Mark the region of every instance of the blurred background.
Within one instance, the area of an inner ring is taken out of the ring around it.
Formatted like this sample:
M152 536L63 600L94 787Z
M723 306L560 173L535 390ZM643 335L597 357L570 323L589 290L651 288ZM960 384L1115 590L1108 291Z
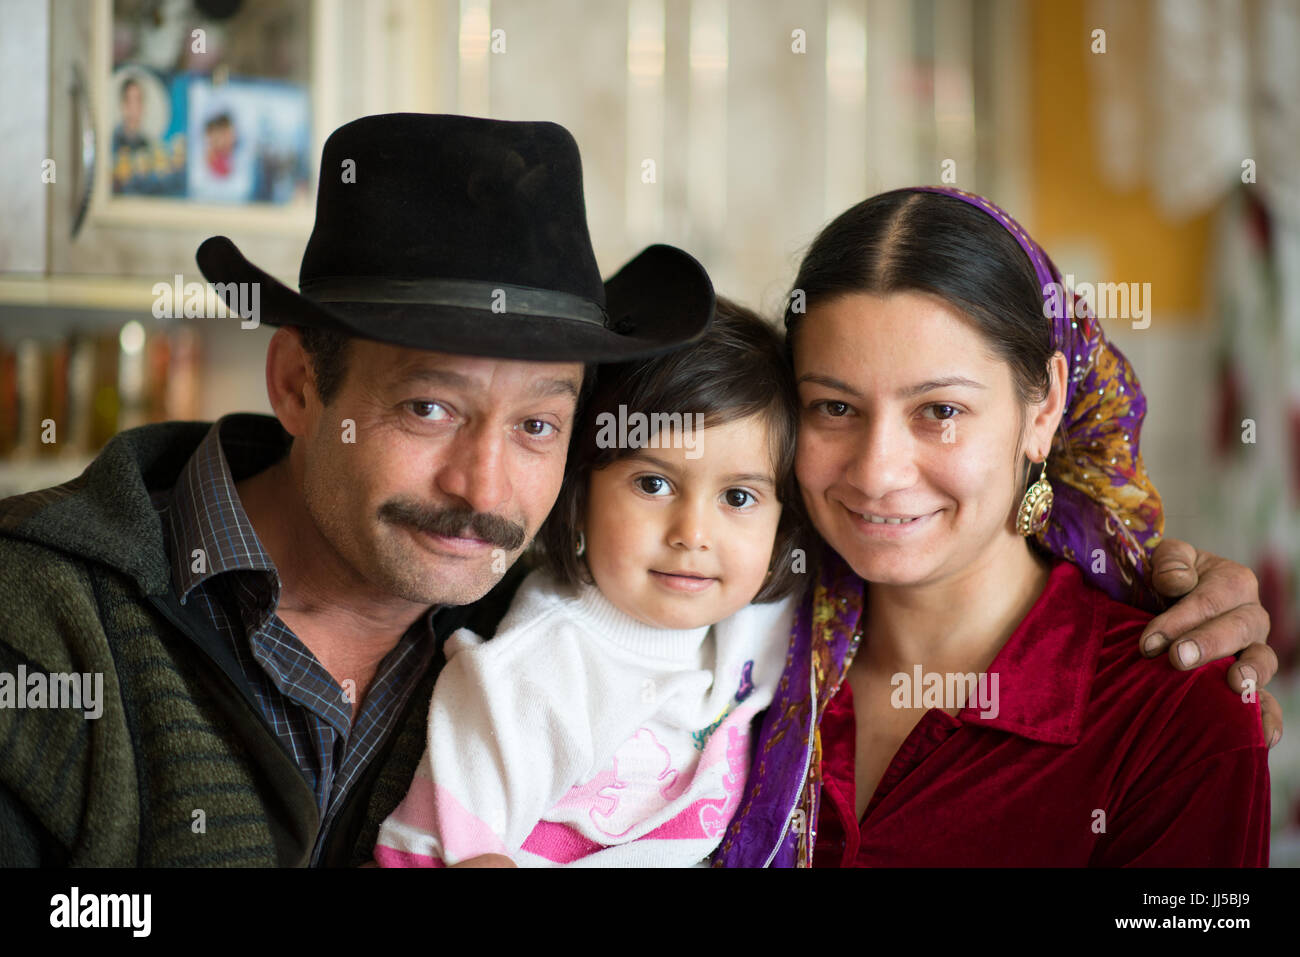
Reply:
M581 145L591 236L606 275L650 241L684 246L705 263L721 293L778 317L802 252L828 219L871 193L899 186L943 182L986 195L1012 213L1076 282L1125 284L1143 295L1104 327L1134 364L1150 402L1141 448L1166 507L1166 532L1251 566L1259 578L1282 671L1269 687L1282 701L1290 731L1272 754L1274 866L1300 863L1300 125L1300 0L377 0L0 0L0 496L71 479L116 431L159 419L214 419L232 410L269 411L262 374L269 327L241 328L203 287L193 252L207 235L229 234L249 258L293 286L312 222L319 147L333 128L360 115L393 111L450 112L562 123Z

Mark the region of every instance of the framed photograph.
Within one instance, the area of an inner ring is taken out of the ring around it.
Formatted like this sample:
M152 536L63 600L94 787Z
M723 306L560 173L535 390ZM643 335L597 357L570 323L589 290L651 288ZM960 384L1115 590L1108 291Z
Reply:
M319 143L323 63L312 42L322 32L322 19L334 15L334 4L319 0L94 0L91 55L86 90L93 187L88 191L86 216L97 224L185 227L201 222L215 230L231 227L301 233L311 221Z

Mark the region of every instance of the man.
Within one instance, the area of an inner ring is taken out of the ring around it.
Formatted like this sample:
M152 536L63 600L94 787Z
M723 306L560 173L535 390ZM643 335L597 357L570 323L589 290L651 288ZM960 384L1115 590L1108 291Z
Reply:
M215 427L173 423L123 433L74 484L6 502L0 513L1 672L103 675L103 714L94 720L70 709L1 710L0 861L95 864L337 864L367 857L379 823L402 796L422 748L424 720L441 639L468 618L460 608L484 597L531 540L558 494L585 363L653 354L699 336L711 320L714 295L703 267L678 249L651 247L603 286L588 237L577 144L554 124L400 115L361 119L333 133L324 149L316 226L304 256L299 296L250 264L222 237L206 242L199 265L231 302L258 302L279 329L267 350L267 387L277 418L230 415ZM260 296L240 296L240 283L260 283Z
M363 118L336 130L324 146L316 221L295 293L244 260L228 239L211 238L198 251L199 266L230 302L261 302L266 321L280 325L267 350L267 388L276 417L233 415L215 424L167 422L118 435L77 481L0 503L0 674L24 674L29 689L72 676L100 676L102 691L84 711L33 700L0 708L0 864L177 865L348 865L368 860L379 824L403 797L422 750L426 709L445 637L462 624L490 634L520 576L508 573L557 497L587 363L655 354L704 334L713 313L713 291L701 266L680 250L652 246L602 286L587 233L576 144L554 124L403 114ZM1195 593L1155 622L1170 640L1189 634L1205 661L1239 650L1262 684L1276 667L1263 639L1268 627L1248 572L1173 542L1156 560L1184 558ZM260 299L240 296L238 283L260 283Z

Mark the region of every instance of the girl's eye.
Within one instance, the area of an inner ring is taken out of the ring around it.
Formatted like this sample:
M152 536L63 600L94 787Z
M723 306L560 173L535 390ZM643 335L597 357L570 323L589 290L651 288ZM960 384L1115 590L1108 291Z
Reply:
M648 475L635 478L635 483L639 490L649 495L656 496L667 493L670 489L667 480L660 476L652 475Z
M556 433L557 429L553 424L539 419L526 419L521 425L522 430L531 437L546 438Z
M932 413L931 417L940 420L947 420L955 417L960 414L960 410L954 406L948 404L938 403L927 407L927 412Z
M723 494L728 505L734 508L741 509L757 503L757 498L750 492L746 490L738 488L733 488L728 490Z
M409 407L417 417L425 421L442 421L450 417L449 412L438 402L423 400L415 400L407 403Z
M848 404L844 402L836 400L822 400L814 403L814 407L831 417L841 417L847 414L849 410Z

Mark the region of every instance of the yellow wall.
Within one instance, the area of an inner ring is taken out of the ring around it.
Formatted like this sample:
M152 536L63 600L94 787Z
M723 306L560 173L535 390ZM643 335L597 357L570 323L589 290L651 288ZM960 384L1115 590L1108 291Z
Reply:
M1205 315L1205 284L1212 213L1173 225L1160 214L1148 187L1119 193L1103 183L1098 166L1099 145L1095 140L1087 69L1092 30L1105 24L1087 22L1085 0L1030 0L1030 129L1033 152L1030 180L1035 236L1048 252L1084 239L1099 246L1105 257L1099 265L1107 274L1088 280L1152 283L1152 298L1158 317L1184 321ZM1127 42L1125 46L1145 50L1145 42Z

